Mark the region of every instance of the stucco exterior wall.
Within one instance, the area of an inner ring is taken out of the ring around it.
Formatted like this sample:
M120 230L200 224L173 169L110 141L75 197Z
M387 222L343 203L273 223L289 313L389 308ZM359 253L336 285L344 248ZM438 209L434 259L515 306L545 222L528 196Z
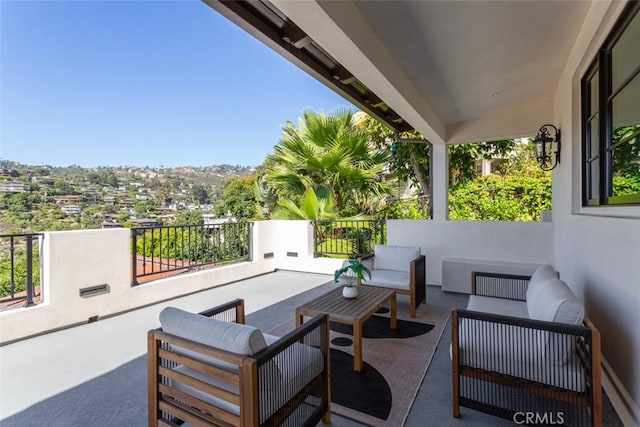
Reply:
M625 3L594 2L590 10L558 86L555 97L556 122L562 130L562 164L553 172L553 220L555 224L554 246L555 263L562 276L584 303L587 314L601 332L607 381L605 387L611 396L617 394L625 402L613 401L627 425L637 425L640 421L640 330L637 326L640 322L640 207L614 207L592 208L581 206L581 155L580 80L623 8Z
M40 333L44 331L88 322L90 318L107 316L164 300L210 288L234 281L273 271L275 267L275 260L248 262L171 277L132 287L130 244L130 229L106 229L53 232L45 233L42 249L42 264L43 302L34 307L14 309L0 312L0 342L6 342ZM86 298L80 296L80 288L106 284L110 287L108 293Z
M0 312L0 343L12 341L50 330L88 322L90 318L109 316L139 307L281 269L330 274L341 265L342 260L313 257L312 229L308 221L267 221L255 223L253 229L252 261L235 264L161 279L132 287L130 244L130 229L81 230L45 233L42 249L42 264L43 302L34 307L14 309ZM79 289L102 284L109 285L109 292L87 298L80 297ZM288 256L287 252L297 253L298 257ZM263 257L268 253L273 253L273 257Z
M310 221L304 220L295 221L289 220L272 220L270 221L260 222L260 252L258 260L264 258L264 253L273 252L276 264L276 268L286 270L301 271L315 273L331 274L340 267L343 261L338 259L324 258L314 258L313 229Z
M516 222L445 221L388 220L387 225L389 245L420 246L422 254L426 256L427 283L440 286L442 282L442 258L465 258L492 261L539 264L553 264L553 224L549 222L532 223Z

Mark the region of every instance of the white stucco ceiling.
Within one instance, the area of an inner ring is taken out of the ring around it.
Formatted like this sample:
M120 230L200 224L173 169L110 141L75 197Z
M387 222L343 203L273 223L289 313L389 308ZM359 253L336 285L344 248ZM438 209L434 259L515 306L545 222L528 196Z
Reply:
M386 89L365 71L358 71L363 59L353 54L353 48L344 46L352 43L376 68L398 92L431 126L445 142L461 142L472 137L479 128L492 129L495 122L501 120L505 123L505 134L480 131L477 137L494 138L506 137L508 133L526 133L534 130L533 123L553 119L552 99L565 64L591 4L587 1L553 1L531 0L493 1L470 0L450 1L402 1L368 0L316 1L322 11L312 9L309 2L295 2L287 0L272 0L292 13L291 17L329 52L366 84L384 93ZM389 97L385 101L399 111L403 110L402 105ZM336 27L348 38L341 40L336 34ZM528 121L519 118L528 114L536 115ZM522 122L517 126L508 126L516 121ZM421 124L413 124L420 131Z
M481 116L489 110L499 109L512 104L547 97L552 97L566 61L589 6L588 2L576 1L356 1L356 6L368 22L382 43L401 66L409 78L445 124L457 123Z
M554 120L553 99L560 78L592 3L586 0L512 0L508 1L466 0L435 1L431 0L270 0L319 45L420 132L435 143L453 143L530 136L543 124Z

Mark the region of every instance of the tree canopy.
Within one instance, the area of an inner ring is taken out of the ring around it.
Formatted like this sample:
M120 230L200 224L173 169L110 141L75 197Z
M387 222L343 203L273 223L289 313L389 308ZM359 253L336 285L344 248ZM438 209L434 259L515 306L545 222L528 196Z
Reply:
M388 153L373 146L366 132L355 124L353 113L349 110L340 109L329 114L307 110L299 120L297 127L289 121L283 128L283 135L273 153L267 156L265 163L265 178L269 186L281 197L290 199L296 205L307 189L317 190L322 187L330 189L335 207L339 213L356 213L370 208L367 202L370 197L384 196L390 192L389 184L383 180L383 171L388 158Z
M236 177L227 181L221 196L217 203L216 210L216 214L221 217L230 214L238 220L246 220L265 219L256 194L256 186L258 185L259 175L255 173L247 177Z
M366 114L360 123L361 127L380 150L390 151L389 168L400 180L410 182L420 189L423 195L430 195L430 162L431 148L426 139L417 131L405 132L399 135L401 140L411 140L415 142L406 142L398 141L392 129ZM452 145L448 147L450 179L450 184L454 185L475 178L475 167L477 159L490 159L497 156L503 156L510 152L515 146L514 140L500 140L502 141L480 142ZM418 141L424 139L424 144Z

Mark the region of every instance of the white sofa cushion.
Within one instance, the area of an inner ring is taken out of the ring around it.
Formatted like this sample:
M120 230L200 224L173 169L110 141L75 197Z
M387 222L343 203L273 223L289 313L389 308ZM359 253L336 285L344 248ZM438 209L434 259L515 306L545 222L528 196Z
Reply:
M203 316L199 314L187 312L173 307L164 308L159 316L162 330L167 333L241 355L253 355L266 348L266 342L261 331L253 326L228 322ZM182 348L174 346L174 351L227 370L238 373L238 368L233 364Z
M521 301L511 300L506 299L474 295L470 295L467 306L468 310L476 311L486 313L503 315L524 318L529 318L526 303Z
M532 319L575 325L581 325L584 318L584 307L577 299L575 295L565 283L558 279L551 279L539 285L539 302L536 306L536 310L529 314ZM575 337L565 334L550 332L544 332L538 337L540 346L549 362L559 366L567 363L571 354L575 353Z
M295 343L272 359L274 366L265 366L259 369L259 373L262 390L273 390L274 392L259 393L261 419L266 419L293 397L323 371L325 361L321 350L306 344ZM281 338L264 334L269 346ZM271 384L264 384L264 382L275 382Z
M266 342L261 331L253 326L223 321L178 309L173 307L167 307L160 314L160 321L163 331L175 335L242 355L253 355L266 348Z
M296 343L284 351L277 355L259 370L260 391L259 396L261 418L266 419L307 385L310 381L321 373L324 367L324 358L320 349L298 343ZM172 381L172 386L190 395L233 414L239 415L239 407L211 394L188 385L177 381ZM239 392L238 386L202 372L180 365L173 369L179 372L235 394ZM264 338L267 344L271 345L280 339L280 337L264 334ZM291 361L296 361L292 366Z
M550 280L558 278L557 272L549 265L542 265L536 269L531 278L527 287L526 298L529 315L533 312L540 310L540 305L543 304L541 297L544 291L542 289L543 284Z
M460 364L526 379L549 385L580 392L585 391L584 372L576 352L572 352L570 356L561 364L553 363L540 345L546 335L543 331L538 331L511 325L491 323L473 319L461 319L459 326L459 332Z
M388 245L375 245L374 250L374 268L377 269L398 271L410 273L410 262L417 258L420 254L420 248L418 247L392 246Z
M375 269L371 271L371 278L366 280L363 284L374 286L380 286L389 288L409 290L410 288L410 274L406 272L390 270L383 270Z
M536 305L532 306L528 304L529 314L530 318L538 320L576 325L582 324L584 316L584 309L581 303L577 299L575 295L566 284L566 283L558 279L552 279L538 285L538 292L537 297L539 301Z
M175 380L170 380L170 385L174 388L232 414L237 415L241 414L239 406L224 400L202 390L193 387L185 383ZM173 370L190 377L222 389L234 394L239 394L239 387L236 385L216 377L188 368L183 365L177 365Z

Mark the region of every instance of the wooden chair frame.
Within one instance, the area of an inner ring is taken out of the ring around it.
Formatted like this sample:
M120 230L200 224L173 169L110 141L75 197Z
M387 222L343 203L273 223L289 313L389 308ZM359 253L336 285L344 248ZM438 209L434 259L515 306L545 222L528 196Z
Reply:
M424 255L421 255L410 262L410 286L408 290L389 287L376 283L370 284L365 281L365 285L370 286L383 287L395 290L396 294L400 294L409 295L410 299L410 317L415 318L417 309L421 304L426 303L426 259ZM370 254L360 258L360 262L370 260L375 262L375 254ZM358 278L358 285L362 284L361 280Z
M148 331L148 426L177 426L177 421L187 422L195 426L240 426L244 427L284 425L292 414L302 405L310 405L313 409L306 419L289 420L288 425L315 426L321 419L326 423L330 423L330 386L329 329L328 316L320 314L253 356L240 355L168 334L159 329ZM260 420L260 400L259 369L290 348L305 342L312 337L314 346L318 345L324 360L323 370L305 386L265 420ZM202 312L201 315L244 324L244 301L239 299ZM172 380L181 382L240 408L238 415L204 401L172 386ZM172 369L180 365L201 373L219 378L238 387L237 394ZM185 354L185 351L229 363L237 367L237 372L222 369ZM181 352L173 351L174 346L180 348Z

